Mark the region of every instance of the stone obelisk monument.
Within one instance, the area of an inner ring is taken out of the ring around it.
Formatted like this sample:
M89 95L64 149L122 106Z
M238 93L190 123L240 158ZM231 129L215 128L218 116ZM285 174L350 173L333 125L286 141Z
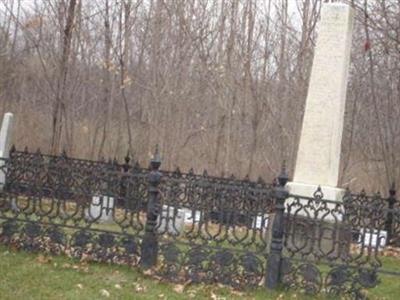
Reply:
M5 163L5 159L9 159L9 153L11 146L12 133L13 129L14 122L14 118L12 113L5 113L3 119L1 128L0 133L0 190L2 190L5 183L5 171L4 167Z
M353 25L353 10L350 6L340 3L328 3L322 5L321 19L319 24L318 33L305 110L293 181L287 184L290 193L311 198L319 185L324 195L324 199L333 200L341 200L343 193L342 189L337 188L338 182L341 146L348 74L349 70Z

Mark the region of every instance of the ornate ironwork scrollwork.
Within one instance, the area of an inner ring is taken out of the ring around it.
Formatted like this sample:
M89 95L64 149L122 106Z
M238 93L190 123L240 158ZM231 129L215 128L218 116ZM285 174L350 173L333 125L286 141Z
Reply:
M70 158L64 153L59 156L44 155L40 152L12 151L10 156L0 168L6 175L6 183L0 197L0 242L31 251L46 251L57 254L65 253L72 256L89 258L96 261L122 263L131 265L142 264L149 253L149 265L154 266L158 255L157 273L171 281L216 282L239 288L258 286L265 276L267 263L272 262L283 285L312 295L324 290L330 295L347 294L355 298L362 298L362 289L374 287L378 282L377 272L381 266L379 253L386 243L393 242L400 233L400 211L393 191L388 199L383 199L380 193L368 197L365 192L353 195L348 190L341 201L326 200L323 191L320 187L309 197L288 194L283 185L289 180L285 171L274 185L266 184L263 180L251 181L247 177L240 181L234 177L224 178L210 176L206 171L201 176L191 171L184 173L179 168L174 171L159 171L161 160L157 151L149 169L143 168L136 162L132 166L128 155L122 165L115 160L103 161L90 161ZM320 264L329 269L321 273Z

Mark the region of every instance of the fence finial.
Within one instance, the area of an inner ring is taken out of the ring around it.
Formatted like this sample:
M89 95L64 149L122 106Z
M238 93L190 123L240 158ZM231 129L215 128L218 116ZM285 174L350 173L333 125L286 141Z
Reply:
M157 171L161 164L161 159L159 151L159 146L160 145L156 144L155 151L152 159L151 160L150 164L152 169Z
M180 177L182 175L179 167L177 167L173 173L176 177Z
M130 153L129 148L127 152L127 153L124 159L126 164L129 164L130 160Z
M286 171L286 161L284 160L282 164L281 171L280 175L278 177L278 181L280 186L285 186L289 179L288 175Z
M395 182L393 181L390 188L389 193L391 197L392 195L392 197L396 195L396 191Z

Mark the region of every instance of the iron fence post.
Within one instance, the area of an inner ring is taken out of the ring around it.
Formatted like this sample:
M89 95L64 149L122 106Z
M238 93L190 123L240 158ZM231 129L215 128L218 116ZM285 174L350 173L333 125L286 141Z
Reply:
M288 193L285 188L285 186L288 180L288 176L285 169L285 165L283 165L281 173L278 178L278 185L274 187L274 196L276 201L275 206L275 214L272 227L272 240L270 244L270 249L268 259L267 258L266 277L265 284L266 288L271 289L277 288L281 282L281 275L282 255L283 245L284 223L285 200L288 198Z
M396 191L394 182L393 182L389 191L389 198L387 199L388 205L388 210L387 217L385 223L385 230L387 233L387 244L392 244L393 232L393 209L396 202Z
M158 187L161 181L161 174L159 170L161 163L158 147L157 144L154 156L150 163L150 172L148 176L148 194L147 213L147 217L145 227L145 232L142 243L141 248L141 259L140 264L142 268L147 269L152 267L156 265L157 261L158 249L158 237L156 231L157 220L159 213L159 191Z

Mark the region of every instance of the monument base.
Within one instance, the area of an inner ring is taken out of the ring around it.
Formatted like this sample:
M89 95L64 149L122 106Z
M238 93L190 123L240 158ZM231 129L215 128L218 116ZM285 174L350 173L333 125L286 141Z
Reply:
M330 258L345 257L349 254L350 245L352 241L351 230L342 222L344 215L344 211L341 204L345 193L345 189L327 186L321 186L320 190L318 185L300 183L296 182L289 182L286 186L290 195L286 202L286 209L285 213L286 225L286 239L285 243L287 252L301 255L308 252L311 256ZM308 199L316 199L311 201Z
M286 201L286 212L291 211L290 214L293 214L296 209L296 215L311 218L318 220L322 219L327 222L341 222L343 218L343 210L341 205L345 193L344 189L334 187L309 184L294 182L288 182L286 185L290 196ZM314 199L315 201L308 202L309 199ZM339 204L340 207L336 206Z
M310 184L295 182L287 182L286 187L291 195L302 197L313 198L316 191L318 190L319 186L314 184ZM335 187L325 186L321 186L320 188L323 196L322 197L323 200L337 201L341 202L345 193L345 189Z

